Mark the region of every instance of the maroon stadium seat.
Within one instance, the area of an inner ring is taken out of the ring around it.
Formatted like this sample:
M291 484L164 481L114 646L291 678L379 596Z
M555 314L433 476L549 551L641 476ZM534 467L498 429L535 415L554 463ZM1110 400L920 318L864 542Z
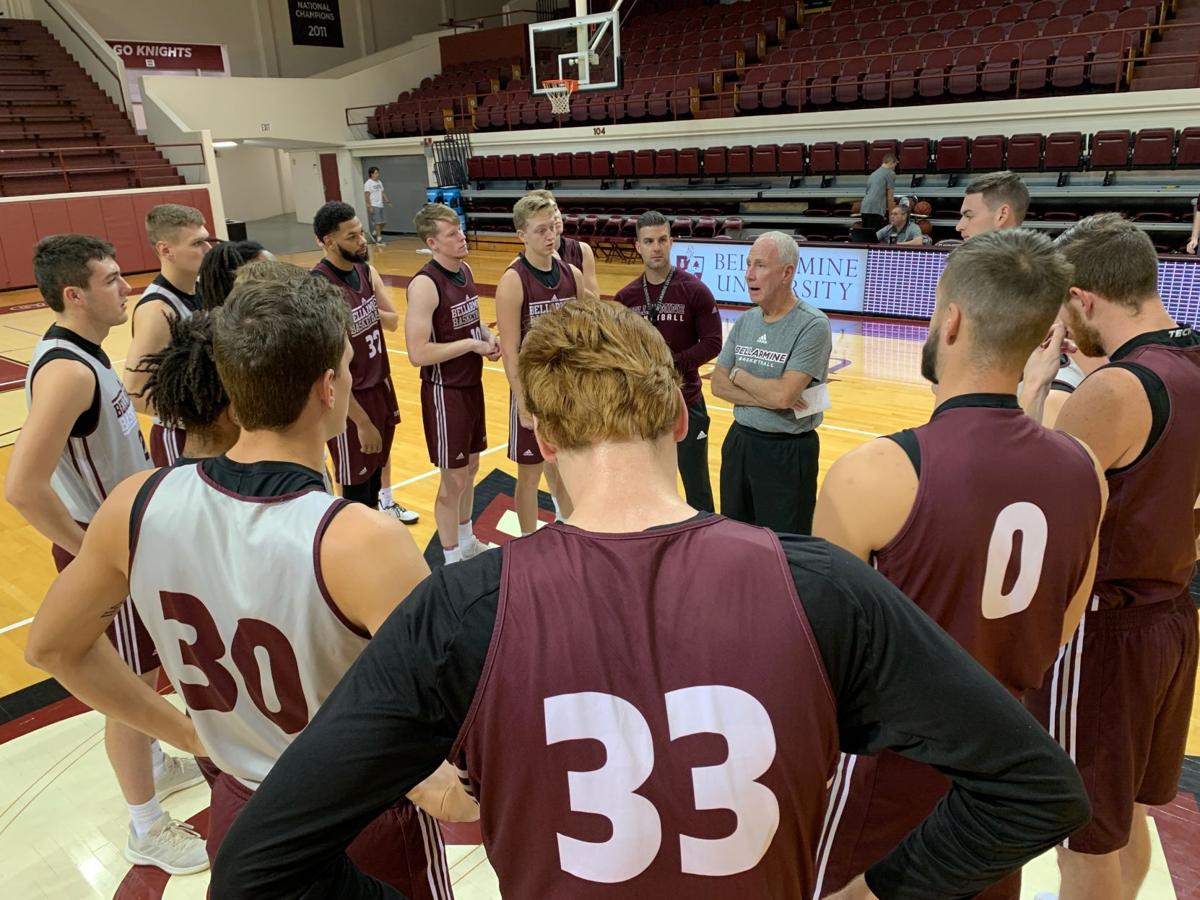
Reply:
M593 151L590 155L589 175L593 178L597 178L606 179L612 177L612 154L608 151Z
M573 214L567 214L563 216L563 233L569 235L578 234L580 222L580 216Z
M591 176L591 156L589 152L584 151L571 154L571 176L577 178L586 178Z
M690 216L676 216L671 227L671 233L672 237L692 237L693 222Z
M472 180L478 180L484 177L484 157L473 156L468 159L468 177Z
M975 137L971 143L971 171L990 171L1001 170L1005 168L1007 140L1003 135L986 135Z
M506 154L499 157L499 177L509 179L514 179L517 177L516 166L516 156L513 154Z
M536 156L535 161L535 176L540 179L552 179L554 176L554 155L549 153L541 153Z
M759 145L753 149L752 164L753 174L774 175L778 173L778 147L774 145Z
M1006 94L1013 89L1015 67L1020 55L1020 48L1016 43L1006 42L992 47L988 54L988 60L982 70L980 77L980 88L986 94Z
M703 161L704 175L721 177L728 174L728 168L727 147L710 147L704 150Z
M964 24L967 27L979 29L993 24L994 19L994 13L988 9L976 9L969 12L965 17Z
M868 156L867 171L872 172L881 165L885 156L889 153L899 157L900 151L899 142L893 139L881 139L870 142Z
M868 144L864 141L848 141L840 143L837 170L839 174L866 174L867 168Z
M1045 23L1042 32L1042 37L1051 39L1060 38L1075 35L1078 30L1078 21L1075 17L1058 16Z
M1054 56L1054 46L1051 41L1044 39L1027 41L1022 47L1020 69L1017 75L1017 85L1019 94L1025 94L1042 91L1047 87L1050 78L1049 61Z
M483 177L487 179L496 179L500 177L500 165L499 156L495 155L490 155L483 158Z
M801 143L792 143L781 146L779 161L781 174L792 175L803 175L805 168L805 145Z
M894 101L905 101L915 98L917 87L916 83L917 75L923 63L923 54L917 53L907 53L898 57L892 67L891 74L891 95Z
M692 238L711 238L715 236L717 224L716 219L711 216L700 216L696 221L692 231Z
M936 147L936 168L938 172L962 172L967 171L970 147L970 140L965 137L946 137L938 140Z
M1130 130L1106 130L1093 133L1091 143L1090 165L1092 169L1128 169L1132 136Z
M753 148L748 145L740 145L729 148L728 156L728 170L730 175L743 175L751 173Z
M813 78L808 85L807 96L807 105L814 106L827 106L832 103L834 81L841 75L843 64L839 59L820 63Z
M687 148L679 150L677 160L677 173L681 176L695 177L701 175L701 151L697 148Z
M625 179L633 178L634 173L634 151L625 150L615 152L613 163L615 177Z
M668 148L658 150L655 157L654 170L655 175L661 177L673 177L677 175L678 171L678 150Z
M1115 88L1125 80L1126 54L1126 37L1120 33L1109 33L1099 38L1095 46L1091 63L1088 69L1087 80L1094 88Z
M1022 42L1036 40L1041 37L1042 25L1040 22L1023 19L1015 23L1008 34L1008 39L1015 42Z
M923 173L929 170L930 150L930 141L926 138L910 138L903 141L900 146L898 154L899 163L898 169L906 173ZM874 156L875 143L872 147L872 156Z
M889 56L885 55L873 59L861 81L860 88L860 94L863 101L872 104L878 104L887 99L890 82L891 61Z
M572 154L568 152L559 152L554 155L553 171L555 179L568 178L572 176Z
M1064 39L1059 46L1051 78L1051 82L1056 89L1068 91L1078 90L1084 84L1086 63L1092 49L1092 38L1075 34Z
M1024 18L1029 21L1045 23L1058 16L1058 3L1054 0L1038 0L1026 8Z
M1200 127L1188 127L1181 131L1178 142L1178 150L1176 158L1176 166L1181 167L1200 167Z
M990 53L991 47L998 43L1005 41L1008 37L1008 33L1010 29L1008 25L1001 24L985 26L976 35L976 43Z
M1025 17L1025 9L1019 4L1015 4L1003 3L995 13L994 18L994 23L999 24L1011 24L1019 22Z
M1040 169L1042 164L1043 136L1039 133L1023 133L1012 136L1008 143L1008 168L1014 171L1035 171Z
M1132 157L1132 167L1168 168L1171 166L1175 142L1175 131L1170 128L1150 128L1139 130L1135 136Z
M929 53L922 67L922 71L918 80L918 93L921 98L927 100L935 100L944 96L946 92L946 74L948 70L954 63L954 52L943 49Z
M836 79L834 90L834 98L839 105L847 106L857 102L860 95L860 85L862 77L867 71L869 61L865 58L848 59L843 66L841 75Z
M1044 166L1047 171L1061 171L1081 169L1083 152L1083 135L1078 132L1056 132L1049 134L1046 138L1044 160Z
M810 170L813 174L836 174L838 167L838 144L834 142L818 142L810 146L809 164Z
M954 97L967 97L976 94L980 87L979 81L981 68L986 59L987 51L981 47L970 46L965 48L958 53L953 66L950 70L947 81L947 89L949 94Z
M643 149L635 151L634 156L634 176L640 178L652 177L655 173L655 151L652 149Z

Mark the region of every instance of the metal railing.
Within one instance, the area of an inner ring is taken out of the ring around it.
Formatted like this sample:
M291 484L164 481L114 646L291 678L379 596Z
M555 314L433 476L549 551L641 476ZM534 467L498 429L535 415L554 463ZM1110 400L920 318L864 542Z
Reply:
M974 67L977 83L987 65L986 50L1010 44L1017 46L1016 56L1009 68L1011 90L983 95L992 100L1030 96L1030 88L1022 86L1022 74L1046 73L1045 88L1052 89L1054 71L1081 66L1090 72L1093 53L1088 53L1081 64L1078 60L1060 61L1053 50L1047 58L1028 59L1028 45L1038 41L1062 41L1075 37L1123 34L1131 39L1117 64L1122 68L1109 91L1088 90L1081 86L1067 92L1076 95L1130 91L1138 69L1148 63L1191 62L1194 66L1194 79L1180 87L1200 87L1200 50L1151 55L1144 52L1151 34L1169 34L1180 22L1157 26L1142 26L1057 36L951 45L929 50L906 50L882 56L890 62L886 71L856 73L856 97L860 98L863 83L884 85L884 97L867 104L857 99L856 108L922 103L918 85L923 77L949 79L954 65L953 60L940 75L924 76L919 65L912 73L894 74L895 64L905 56L927 57L942 50L956 54L971 46L985 51L985 59ZM749 65L739 62L736 66L707 68L695 73L624 78L625 94L635 80L669 85L666 89L674 94L685 90L689 96L685 111L680 112L677 104L669 102L666 114L634 116L632 120L674 120L696 117L705 101L721 101L732 105L735 115L745 114L738 104L741 91L764 84L751 79L756 72L768 73L771 69L788 69L798 74L783 85L785 95L790 82L800 92L799 103L785 103L768 111L807 111L830 108L825 105L808 103L808 87L824 65L860 61L868 67L882 57L877 53L790 62L762 62ZM411 114L416 118L417 131L394 131L383 136L408 137L436 136L451 130L480 130L478 116L488 94L439 94L399 102L416 108L392 116ZM510 113L503 123L484 126L492 130L519 130L541 127L614 124L617 120L606 103L604 118L549 115L548 101L536 94L527 99L546 108L538 110L537 122L524 122ZM366 128L377 107L389 104L345 108L345 118L348 128ZM912 94L897 97L896 83L915 84ZM573 97L573 106L589 96L584 92ZM430 118L442 127L425 127ZM727 84L728 76L735 74L739 81ZM935 100L944 101L948 95L943 90ZM835 101L828 106L845 108ZM604 91L611 97L620 92ZM1032 92L1041 95L1042 87Z
M196 143L151 145L145 144L122 144L66 147L43 147L0 149L0 197L9 195L5 188L6 179L62 177L63 193L75 190L71 179L103 173L131 173L133 183L125 187L139 187L141 179L138 173L149 170L165 171L204 165L202 144ZM48 167L6 170L2 167L5 161L25 157L41 157L50 156L56 164ZM159 149L195 148L200 158L197 162L170 162L159 156ZM114 162L107 164L69 165L68 157L84 155L94 157L98 155L114 156ZM119 161L115 155L118 151L133 156L134 162ZM144 156L152 159L143 163L139 158Z

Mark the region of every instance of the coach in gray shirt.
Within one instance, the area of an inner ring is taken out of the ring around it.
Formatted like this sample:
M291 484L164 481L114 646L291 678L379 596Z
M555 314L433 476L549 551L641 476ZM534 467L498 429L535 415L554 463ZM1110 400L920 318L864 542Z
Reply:
M865 194L861 203L861 219L863 228L877 231L884 226L890 210L895 205L894 192L896 180L897 157L891 153L884 155L881 166L869 175Z
M760 235L748 254L746 281L753 308L742 314L734 324L718 358L710 384L715 395L734 404L734 422L723 444L720 483L721 514L786 533L810 534L817 489L819 439L815 430L822 420L822 413L805 415L803 393L809 386L825 382L833 343L828 319L823 312L796 297L792 285L800 254L794 238L777 230Z

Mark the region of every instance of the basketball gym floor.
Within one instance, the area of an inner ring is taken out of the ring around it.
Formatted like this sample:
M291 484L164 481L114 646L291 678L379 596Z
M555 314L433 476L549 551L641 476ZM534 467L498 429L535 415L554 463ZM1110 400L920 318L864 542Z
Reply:
M22 659L28 624L54 574L47 542L0 499L0 897L16 900L96 898L130 900L205 898L208 873L174 878L151 868L130 866L122 856L127 818L103 751L101 718L69 698ZM927 330L920 324L840 319L835 321L830 382L833 404L821 429L821 474L843 453L869 439L926 421L934 403L919 373L920 348ZM1155 858L1140 898L1200 898L1200 829L1197 796L1200 785L1200 717L1194 711L1183 785L1173 805L1156 810L1152 823ZM388 335L393 374L403 417L392 452L392 479L398 501L422 514L410 533L422 549L434 538L433 508L438 471L429 463L421 428L417 369L408 364L402 333ZM33 290L0 294L0 481L4 476L24 415L24 364L53 317ZM456 895L463 900L499 898L496 881L473 827L448 831L448 852ZM515 476L515 466L507 458L508 389L499 362L484 364L490 446L481 462L481 479L495 469ZM407 282L425 261L415 240L396 240L372 252L372 262L384 276L397 309L403 311ZM475 250L470 260L481 294L481 312L487 322L494 322L494 286L514 253L512 246ZM165 803L173 814L205 830L209 790L202 785L176 795ZM732 418L730 408L705 389L711 417L710 468L716 494L721 445ZM493 539L517 532L510 499L501 494L492 499L480 521L480 532ZM1023 897L1057 889L1057 874L1051 854L1027 866ZM600 293L609 296L640 272L636 265L599 262ZM119 370L130 340L127 324L113 331L104 347ZM285 257L307 267L319 258L317 252ZM136 293L152 278L149 274L130 277ZM727 329L739 311L724 310Z

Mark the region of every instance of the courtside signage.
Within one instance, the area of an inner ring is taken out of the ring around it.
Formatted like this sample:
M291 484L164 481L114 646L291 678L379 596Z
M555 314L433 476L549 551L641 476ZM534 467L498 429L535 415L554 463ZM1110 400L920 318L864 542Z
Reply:
M823 310L859 313L863 311L867 250L809 246L800 243L800 256L793 285L794 291L799 298ZM750 304L745 280L747 256L750 250L749 244L675 242L672 249L673 265L704 280L718 302Z

